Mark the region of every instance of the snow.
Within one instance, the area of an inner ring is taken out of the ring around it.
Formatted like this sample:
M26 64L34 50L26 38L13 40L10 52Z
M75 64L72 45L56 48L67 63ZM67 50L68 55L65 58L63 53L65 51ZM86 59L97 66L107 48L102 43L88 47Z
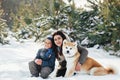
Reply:
M86 0L72 0L70 1L74 1L76 9L77 8L82 8L88 11L91 10L93 10L89 7L90 3ZM68 5L73 4L73 2L69 2L71 3L67 2L70 0L62 0ZM97 5L98 3L96 2L103 2L103 0L93 0L93 3L94 1Z
M4 45L0 45L0 80L42 80L42 78L40 77L37 78L33 77L29 77L31 76L29 71L28 62L32 60L33 60L36 55L38 49L42 47L44 45L40 42L36 42L36 44L33 40L29 40L21 41L21 43L16 41L15 39L11 39L10 44ZM84 75L82 74L78 74L74 76L67 78L60 77L56 78L52 75L54 75L54 71L50 76L51 77L46 80L62 80L60 79L65 80L120 80L120 59L119 57L111 56L110 56L108 52L107 52L102 49L98 49L95 47L91 48L87 48L88 52L89 50L89 55L87 55L95 59L99 62L104 66L107 67L107 66L112 67L116 70L117 74L112 75L98 76L93 76L85 74Z

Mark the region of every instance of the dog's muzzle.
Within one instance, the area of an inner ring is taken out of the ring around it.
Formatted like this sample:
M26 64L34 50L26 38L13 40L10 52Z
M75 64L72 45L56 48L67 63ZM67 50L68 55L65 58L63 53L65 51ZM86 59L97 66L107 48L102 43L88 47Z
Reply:
M68 55L69 53L68 49L67 51L66 51Z

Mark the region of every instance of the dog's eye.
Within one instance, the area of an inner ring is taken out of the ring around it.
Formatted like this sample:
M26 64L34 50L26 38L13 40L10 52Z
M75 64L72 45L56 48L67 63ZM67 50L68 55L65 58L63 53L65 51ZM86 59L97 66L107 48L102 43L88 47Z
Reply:
M71 47L70 50L72 49Z

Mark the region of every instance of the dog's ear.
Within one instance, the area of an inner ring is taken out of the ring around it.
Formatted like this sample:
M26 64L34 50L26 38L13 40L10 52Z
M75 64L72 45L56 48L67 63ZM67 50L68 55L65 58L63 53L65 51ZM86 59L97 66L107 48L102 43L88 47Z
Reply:
M67 40L65 39L63 42L63 44L66 44Z

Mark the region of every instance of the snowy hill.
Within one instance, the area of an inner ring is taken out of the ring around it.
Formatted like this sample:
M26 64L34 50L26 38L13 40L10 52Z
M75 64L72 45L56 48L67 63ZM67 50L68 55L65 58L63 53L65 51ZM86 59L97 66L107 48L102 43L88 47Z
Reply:
M41 48L42 44L40 43L34 43L33 40L26 40L25 42L21 43L14 41L16 40L11 40L11 45L0 45L0 80L41 80L40 76L39 78L31 78L30 75L31 77L28 67L28 62L34 59L35 56L38 49ZM120 58L114 56L110 56L107 52L101 49L92 48L88 48L89 53L88 57L89 56L95 59L99 62L104 66L106 67L108 66L112 67L118 71L118 74L113 75L99 76L92 76L85 74L87 75L80 75L80 74L73 76L69 78L65 78L61 77L57 78L53 78L52 79L50 78L46 80L62 80L60 79L65 80L120 80L120 66L119 68L120 64L119 65L120 61ZM52 75L54 75L52 72L51 76L52 77L53 77Z

